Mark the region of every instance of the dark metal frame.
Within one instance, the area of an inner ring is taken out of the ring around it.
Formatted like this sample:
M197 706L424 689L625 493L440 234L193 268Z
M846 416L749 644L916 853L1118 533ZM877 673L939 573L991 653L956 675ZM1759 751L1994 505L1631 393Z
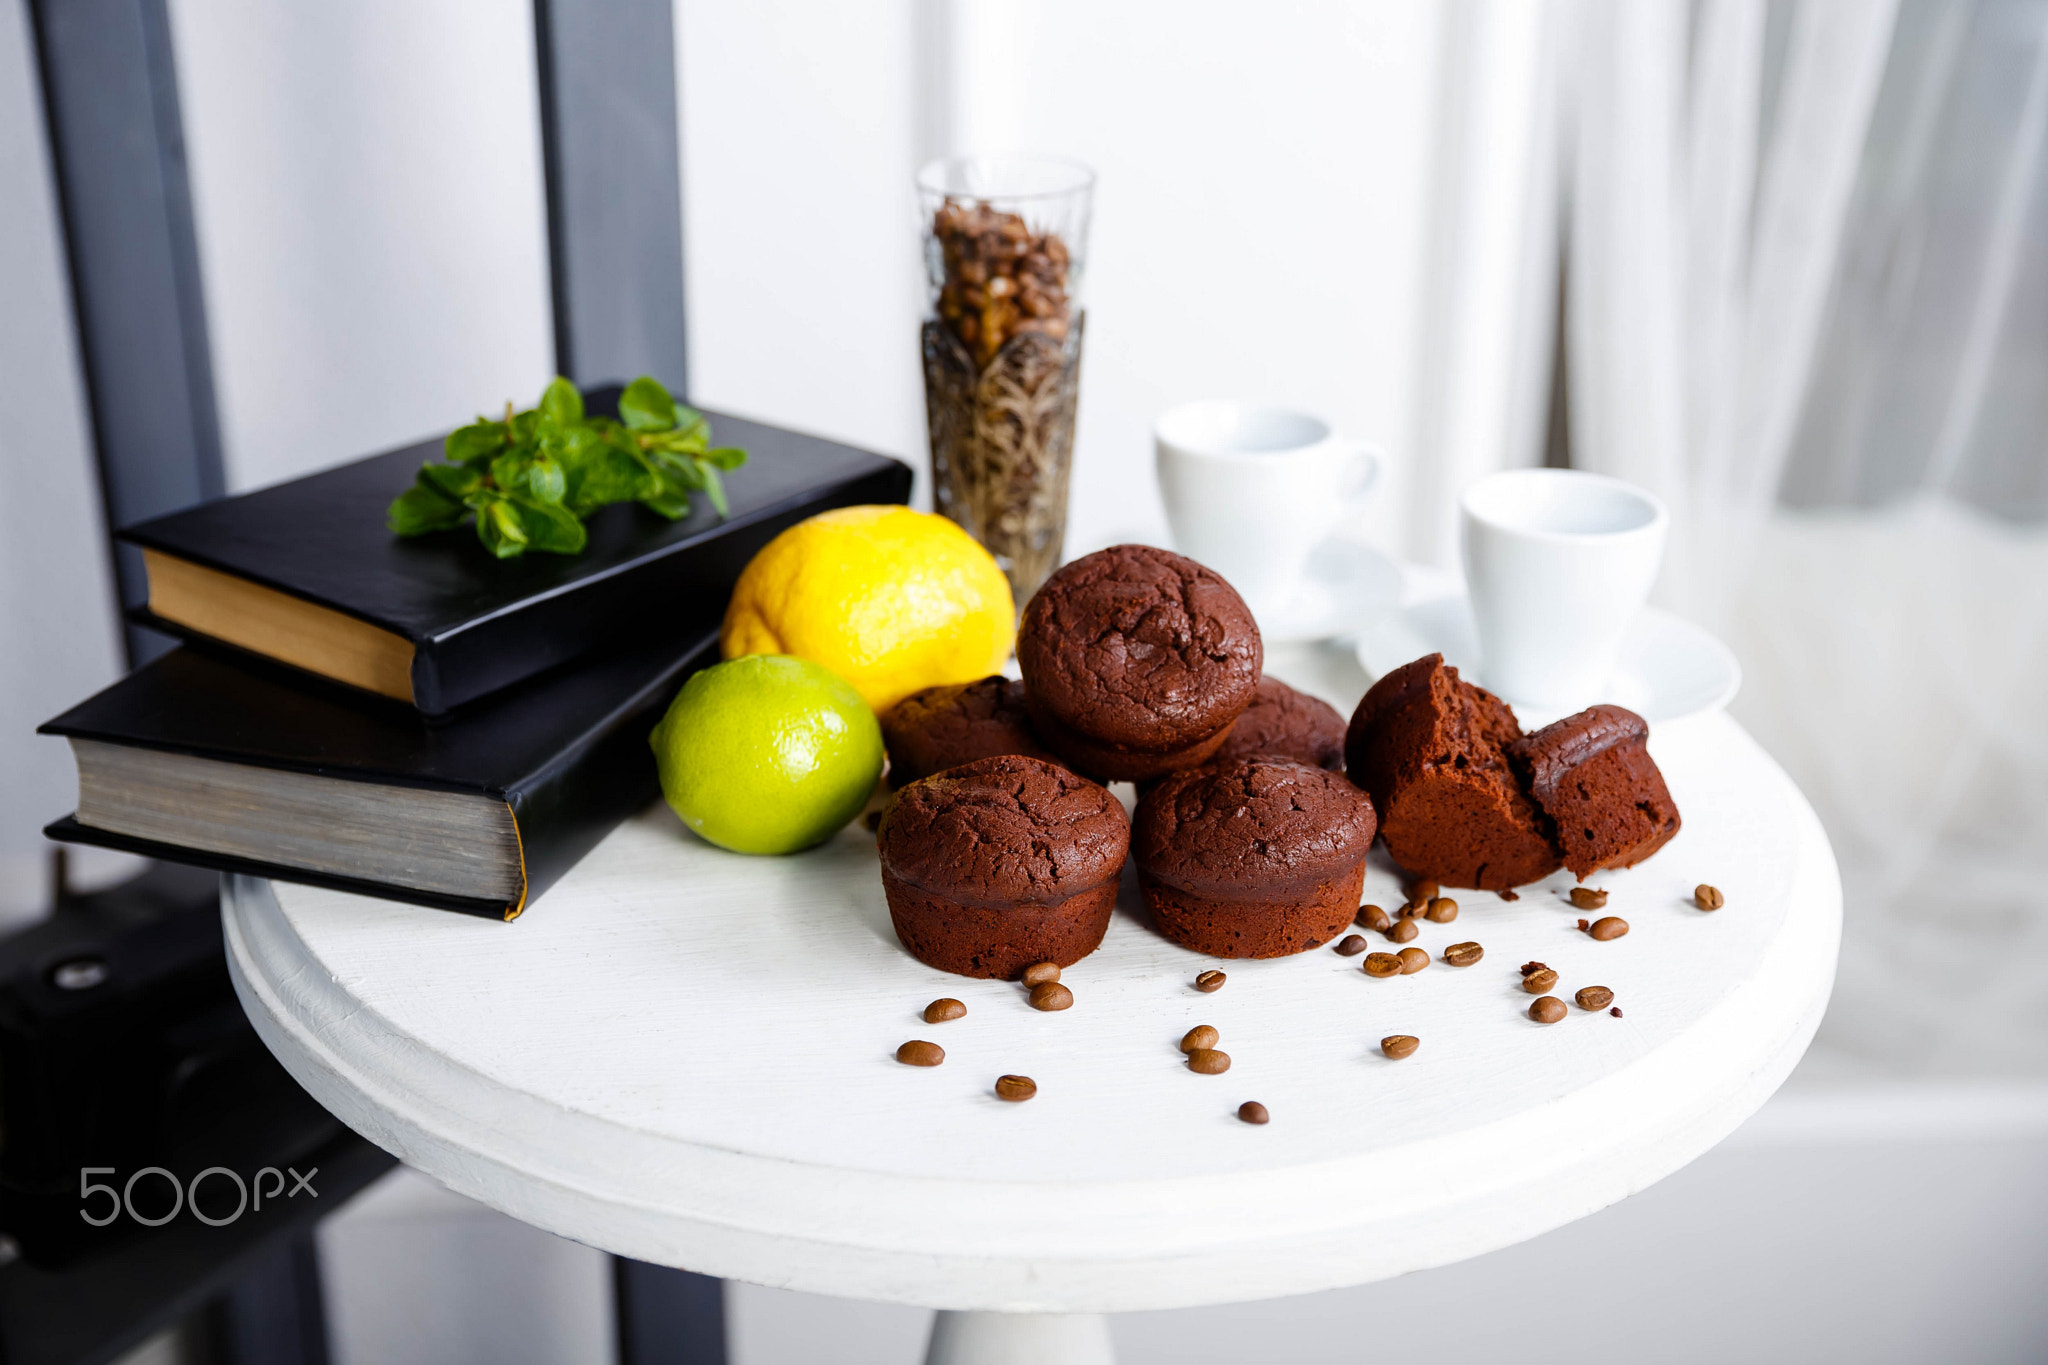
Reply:
M206 317L166 0L29 0L84 368L105 519L111 531L224 494L225 481ZM557 371L587 387L646 373L683 392L687 379L674 33L669 0L533 0ZM292 1229L267 1254L217 1268L212 1333L220 1354L249 1365L324 1357L315 1251L304 1229ZM627 1365L711 1365L726 1359L722 1288L717 1279L620 1259L614 1273L620 1360ZM138 552L122 545L113 552L121 610L143 604L147 586ZM159 636L127 626L128 662L138 666L168 646Z

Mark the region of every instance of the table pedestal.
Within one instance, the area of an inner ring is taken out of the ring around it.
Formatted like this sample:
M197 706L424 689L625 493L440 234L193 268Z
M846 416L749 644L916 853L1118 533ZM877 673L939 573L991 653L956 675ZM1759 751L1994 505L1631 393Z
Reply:
M925 1365L1114 1365L1114 1353L1106 1318L1093 1314L1052 1314L941 1310L935 1316Z

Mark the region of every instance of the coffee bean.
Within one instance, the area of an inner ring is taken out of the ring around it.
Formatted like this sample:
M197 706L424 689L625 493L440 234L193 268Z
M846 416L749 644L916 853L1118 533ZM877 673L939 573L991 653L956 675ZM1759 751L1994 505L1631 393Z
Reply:
M1367 941L1359 934L1349 934L1337 943L1334 950L1340 955L1349 957L1358 955L1366 951Z
M1579 1007L1590 1012L1597 1012L1610 1006L1614 998L1612 990L1603 986L1590 986L1579 989L1575 995L1575 1000Z
M964 1017L967 1011L963 1002L952 998L940 998L930 1003L923 1012L923 1019L930 1024L949 1021Z
M1523 978L1523 989L1533 995L1540 995L1552 989L1557 983L1557 972L1546 967L1540 967Z
M1395 922L1384 934L1387 939L1396 943L1409 943L1419 935L1419 929L1412 919L1405 918Z
M907 1065L923 1067L935 1067L943 1062L945 1054L941 1047L928 1041L912 1040L902 1044L895 1053L897 1061Z
M1385 978L1401 974L1404 968L1400 958L1394 954L1382 952L1374 952L1366 956L1363 965L1364 972L1372 977Z
M1074 999L1071 990L1059 982L1047 981L1033 987L1028 995L1029 1004L1036 1009L1049 1012L1064 1010L1072 1006Z
M1546 964L1533 960L1524 964L1520 968L1520 973L1525 977L1546 968Z
M1694 903L1700 909L1706 911L1718 910L1725 905L1725 897L1720 890L1708 884L1702 884L1695 888Z
M1214 1026L1200 1025L1189 1030L1178 1045L1183 1053L1191 1053L1197 1050L1213 1049L1221 1038Z
M1519 901L1519 894L1515 891L1511 889L1498 892L1497 894L1500 899L1507 902Z
M1612 1017L1619 1018L1623 1017L1623 1012L1619 1006L1610 1009L1609 1012Z
M1269 1112L1263 1104L1255 1101L1247 1101L1238 1108L1237 1115L1242 1121L1249 1124L1260 1125L1268 1123L1270 1118Z
M1608 941L1626 935L1629 931L1629 925L1625 920L1615 916L1608 916L1595 921L1588 931L1591 937L1598 941Z
M1019 1075L1008 1074L997 1078L994 1087L994 1092L999 1099L1011 1102L1022 1102L1034 1097L1037 1092L1036 1084L1031 1078Z
M1399 919L1410 919L1422 917L1427 908L1427 902L1411 902L1403 905L1400 910Z
M1586 932L1589 928L1589 921L1584 918L1579 918L1576 923L1577 929L1581 932Z
M1529 1017L1539 1023L1551 1024L1566 1018L1567 1009L1563 1002L1556 997L1546 995L1533 1002L1528 1011Z
M1583 910L1591 910L1603 908L1607 902L1608 896L1607 891L1579 886L1571 888L1568 894L1573 907Z
M1227 1053L1209 1048L1199 1048L1188 1053L1187 1067L1196 1073L1212 1075L1221 1074L1229 1069L1231 1060Z
M1196 988L1205 993L1213 992L1221 988L1225 983L1227 979L1225 972L1214 970L1205 970L1197 976L1194 983Z
M1423 880L1409 884L1407 891L1408 903L1412 905L1425 905L1442 894L1439 884L1433 880Z
M1483 956L1483 948L1478 942L1465 942L1451 945L1442 952L1442 960L1451 965L1462 967L1468 967L1480 961Z
M1430 964L1430 957L1426 951L1413 947L1405 947L1399 952L1398 956L1403 974L1411 974L1422 971Z
M1026 987L1035 987L1045 983L1058 982L1061 978L1061 969L1058 964L1050 961L1044 961L1028 966L1023 973L1022 982Z
M1426 913L1429 920L1436 923L1448 923L1456 920L1459 910L1458 904L1454 899L1439 897L1429 902Z
M1392 918L1385 909L1377 905L1368 904L1362 907L1355 918L1354 923L1360 927L1375 931L1384 931L1392 924Z
M1384 1055L1390 1059L1399 1060L1412 1055L1419 1046L1419 1038L1407 1035L1392 1035L1382 1039L1380 1047Z

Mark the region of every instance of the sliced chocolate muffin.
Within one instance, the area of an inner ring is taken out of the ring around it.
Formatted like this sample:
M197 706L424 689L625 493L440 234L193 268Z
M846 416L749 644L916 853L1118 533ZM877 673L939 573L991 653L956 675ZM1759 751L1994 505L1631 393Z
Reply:
M1082 557L1057 571L1025 606L1016 650L1034 726L1045 743L1078 769L1110 779L1142 780L1198 765L1214 754L1257 691L1264 657L1256 624L1242 599L1219 575L1187 558L1156 547L1125 544Z
M1121 803L1104 788L1052 763L1021 755L978 759L904 786L887 810L878 831L882 878L893 925L904 948L927 965L966 976L1013 979L1037 961L1071 965L1096 949L1107 929L1129 843L1129 825Z
M1210 761L1259 757L1290 761L1341 772L1346 722L1335 708L1272 677L1263 677L1252 699Z
M1345 738L1346 766L1351 780L1370 792L1380 817L1380 835L1394 859L1410 873L1456 887L1506 890L1547 876L1561 865L1543 814L1520 788L1504 751L1522 735L1510 708L1496 697L1462 679L1434 653L1386 674L1370 689L1354 713Z
M1679 832L1680 816L1657 766L1647 751L1648 724L1641 716L1617 705L1596 705L1510 743L1505 753L1526 791L1551 822L1553 838L1567 868L1582 881L1597 869L1631 867L1654 853Z
M1170 940L1207 955L1237 958L1275 957L1305 951L1331 939L1349 926L1357 910L1376 821L1371 798L1341 775L1297 763L1252 759L1223 761L1166 777L1145 794L1137 811L1132 841L1144 894L1158 928Z
M971 683L926 688L905 698L881 717L881 728L890 762L889 785L897 787L972 760L1003 755L1021 755L1057 762L1057 758L1039 739L1032 726L1021 682L993 675Z

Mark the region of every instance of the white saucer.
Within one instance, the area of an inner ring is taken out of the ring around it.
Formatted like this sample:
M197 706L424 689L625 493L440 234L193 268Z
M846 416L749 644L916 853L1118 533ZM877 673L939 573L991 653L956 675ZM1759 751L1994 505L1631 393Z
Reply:
M1261 637L1273 643L1297 643L1365 633L1390 615L1400 600L1401 578L1398 566L1378 552L1353 542L1332 538L1312 551L1294 597L1278 609L1257 613Z
M1613 677L1605 690L1574 707L1540 706L1508 697L1525 729L1533 729L1589 705L1608 701L1634 710L1654 726L1720 710L1736 695L1741 683L1740 665L1727 646L1707 630L1661 610L1646 607L1625 633ZM1423 655L1438 651L1469 680L1486 685L1468 598L1461 592L1421 601L1390 615L1362 637L1356 650L1360 666L1375 679Z

